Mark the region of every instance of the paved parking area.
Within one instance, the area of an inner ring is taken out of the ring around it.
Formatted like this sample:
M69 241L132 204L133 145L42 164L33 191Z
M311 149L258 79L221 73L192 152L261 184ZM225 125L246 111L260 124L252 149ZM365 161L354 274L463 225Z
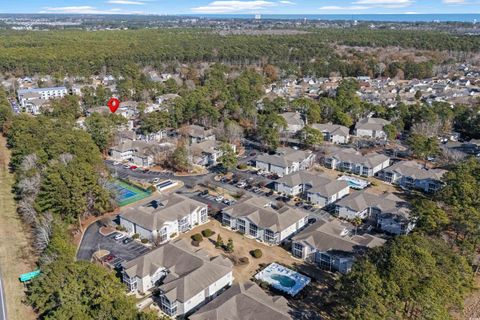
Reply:
M139 243L134 241L127 244L123 244L123 239L117 241L114 238L117 233L117 231L107 236L103 236L99 231L101 223L97 222L89 226L85 233L77 253L77 259L90 261L93 253L99 250L107 250L116 257L108 262L112 265L118 264L122 262L131 260L149 251L149 248Z

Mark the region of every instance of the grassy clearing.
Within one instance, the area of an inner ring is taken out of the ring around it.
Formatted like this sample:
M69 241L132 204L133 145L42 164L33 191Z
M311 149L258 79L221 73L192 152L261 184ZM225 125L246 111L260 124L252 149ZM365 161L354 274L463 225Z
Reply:
M0 136L0 269L2 273L5 290L6 298L8 319L15 320L27 320L36 318L34 312L22 302L25 296L23 286L18 280L18 276L22 273L34 270L34 255L30 246L28 236L29 232L24 227L16 211L16 205L11 191L14 180L13 175L9 173L8 169L9 157L9 151L6 147L6 143L4 138Z

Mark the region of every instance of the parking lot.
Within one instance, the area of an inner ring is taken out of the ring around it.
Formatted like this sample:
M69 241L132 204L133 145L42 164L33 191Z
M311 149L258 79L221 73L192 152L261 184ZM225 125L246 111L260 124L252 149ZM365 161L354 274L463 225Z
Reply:
M122 262L131 260L149 251L149 248L135 241L126 244L122 242L125 238L118 240L114 239L117 234L117 231L104 237L99 231L100 227L100 223L98 222L93 224L86 230L77 254L77 259L90 261L94 252L101 250L105 250L109 251L111 255L106 262L114 267L118 267Z

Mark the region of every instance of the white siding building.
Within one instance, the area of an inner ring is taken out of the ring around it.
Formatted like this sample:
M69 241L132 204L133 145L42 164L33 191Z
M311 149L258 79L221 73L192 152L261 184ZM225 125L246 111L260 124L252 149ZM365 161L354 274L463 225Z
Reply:
M211 259L204 250L191 250L184 239L166 244L122 265L123 280L127 285L130 291L146 293L157 286L160 292L160 309L171 317L185 317L213 299L233 283L232 263L229 259L219 256Z
M240 232L259 241L274 244L279 244L303 228L307 223L308 213L285 206L281 208L275 208L267 198L250 197L230 207L224 209L222 213L222 224L227 227Z
M389 121L384 119L378 118L365 118L360 120L356 123L354 132L357 137L361 138L382 139L386 139L387 135L384 130L384 126L391 123Z
M315 155L310 151L297 150L290 148L279 148L275 155L263 154L256 157L256 168L268 172L276 174L280 177L291 173L310 168L315 163Z
M171 194L171 195L160 197L157 199L144 201L139 205L122 209L119 216L121 225L132 235L136 233L142 238L161 243L167 242L180 234L193 228L194 226L203 224L208 221L207 205L179 194Z
M374 152L363 155L359 152L351 148L340 149L324 157L324 165L328 168L334 169L340 171L348 172L364 176L373 176L380 171L386 168L390 165L390 158L382 154L379 154Z
M350 138L349 129L347 127L330 123L324 124L312 124L312 128L319 130L324 135L324 141L330 142L334 144L344 144L348 143Z

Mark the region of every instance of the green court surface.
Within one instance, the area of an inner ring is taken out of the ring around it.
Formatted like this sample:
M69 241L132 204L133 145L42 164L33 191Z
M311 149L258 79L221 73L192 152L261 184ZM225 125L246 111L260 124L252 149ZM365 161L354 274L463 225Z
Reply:
M135 186L129 184L123 181L119 180L114 180L108 185L108 189L112 191L116 195L116 200L119 206L125 206L143 199L151 195L151 192L147 191Z

